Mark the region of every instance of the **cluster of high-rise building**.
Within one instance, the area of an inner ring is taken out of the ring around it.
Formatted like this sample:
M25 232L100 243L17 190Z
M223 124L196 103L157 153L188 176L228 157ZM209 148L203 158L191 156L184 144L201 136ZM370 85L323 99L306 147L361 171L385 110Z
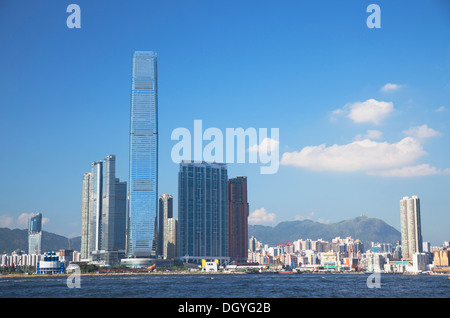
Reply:
M91 262L111 264L124 264L131 267L148 266L157 260L179 258L186 261L199 262L203 259L219 259L225 262L232 260L244 262L247 258L247 224L248 212L247 189L247 177L228 179L227 164L189 161L182 161L178 176L178 219L173 216L173 196L168 194L158 195L158 101L157 56L154 52L136 51L132 60L131 101L129 147L129 183L122 182L115 176L115 156L111 155L100 161L92 162L92 171L83 175L82 218L82 242L81 250L82 258Z
M330 242L322 240L301 239L290 243L280 244L274 247L272 247L257 241L255 237L251 237L249 241L249 253L248 261L268 267L278 267L286 266L293 267L301 271L357 271L380 272L410 272L429 271L432 266L443 266L438 263L439 259L435 255L433 263L433 254L428 252L414 253L412 259L403 259L401 255L401 244L394 245L390 243L379 243L371 242L371 246L365 248L363 243L357 239L355 240L350 237L344 239L337 237ZM445 265L446 256L448 251L434 251L434 255L442 253Z
M324 240L299 239L291 243L290 242L280 243L275 246L270 246L258 241L253 235L249 240L248 261L270 266L288 266L306 270L312 270L326 266L328 269L341 267L350 270L356 270L359 260L364 252L364 245L360 240L349 237L344 238L336 237L331 242Z
M82 223L81 240L82 244L81 249L82 258L90 261L103 262L110 264L117 264L125 254L126 224L127 196L127 182L121 182L119 178L116 178L116 159L114 155L109 155L102 161L97 161L93 162L91 172L87 172L83 176L82 199Z
M432 270L439 271L444 267L448 267L450 251L447 241L443 247L431 247L429 242L422 242L420 211L420 201L417 195L410 198L405 196L400 201L401 239L395 246L391 243L371 243L371 246L365 249L361 241L348 237L344 239L337 237L330 242L322 240L301 239L290 243L279 244L275 247L264 245L254 237L249 238L249 261L270 266L277 265L292 266L302 270L334 270L338 269L351 270L361 270L373 272L424 272Z
M113 189L111 180L115 180L114 185L123 184L109 170L113 167L111 163L106 165L95 161L92 168L99 172L84 173L83 180L82 219L82 258L87 261L115 265L122 263L138 266L148 265L156 259L180 259L187 262L200 262L204 259L211 260L217 259L225 263L232 261L246 262L248 254L247 236L249 207L247 199L247 177L228 178L227 165L216 163L185 161L180 164L178 176L178 218L174 218L173 207L173 196L168 194L159 195L156 211L147 211L152 220L154 232L151 242L153 248L152 252L140 258L138 254L131 258L126 258L125 242L127 241L126 212L126 195L124 187ZM93 177L104 175L99 181ZM109 182L110 186L105 186L104 182ZM109 156L104 160L113 158L115 156ZM111 242L118 242L114 246ZM139 243L135 249L139 250ZM102 198L100 203L98 197Z

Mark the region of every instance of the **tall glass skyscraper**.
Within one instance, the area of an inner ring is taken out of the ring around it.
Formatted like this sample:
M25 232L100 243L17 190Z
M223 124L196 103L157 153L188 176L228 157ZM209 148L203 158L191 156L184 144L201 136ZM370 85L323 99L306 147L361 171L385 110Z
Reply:
M37 213L37 214L31 217L28 222L28 254L32 255L33 254L39 255L42 251L42 215L41 213Z
M29 221L29 225L28 229L30 233L39 232L41 232L42 228L42 215L41 213L37 213L37 214L30 218Z
M156 249L155 230L158 206L158 100L157 77L157 54L150 51L136 51L132 60L132 76L130 121L129 178L129 203L128 218L127 251L127 258L148 258L156 257Z
M179 256L187 261L200 261L203 259L210 259L229 260L228 247L228 186L227 168L226 164L218 163L183 161L180 165L178 188L179 245Z

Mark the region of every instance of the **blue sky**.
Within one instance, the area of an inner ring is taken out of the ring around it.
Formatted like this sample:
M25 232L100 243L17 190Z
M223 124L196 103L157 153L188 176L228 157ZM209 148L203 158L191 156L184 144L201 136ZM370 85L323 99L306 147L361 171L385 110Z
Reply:
M45 230L68 236L80 235L81 229L81 189L83 173L89 171L91 163L112 154L117 155L117 177L128 180L128 136L132 53L136 50L152 50L158 53L160 149L159 192L173 194L177 200L177 165L171 161L171 149L177 143L169 139L174 128L183 127L193 130L194 119L202 119L203 128L279 128L280 170L274 175L260 175L258 164L229 164L229 177L248 175L251 223L274 225L281 221L309 218L320 222L336 222L362 215L378 218L399 229L399 201L404 196L418 195L421 199L423 239L437 246L450 239L450 149L449 145L450 91L450 5L444 1L179 1L89 1L79 0L13 1L0 2L0 168L1 174L0 227L26 228L24 221L29 213L41 212L46 219ZM77 3L81 9L81 29L70 29L66 27L67 5ZM373 2L381 7L381 29L368 29L366 7Z

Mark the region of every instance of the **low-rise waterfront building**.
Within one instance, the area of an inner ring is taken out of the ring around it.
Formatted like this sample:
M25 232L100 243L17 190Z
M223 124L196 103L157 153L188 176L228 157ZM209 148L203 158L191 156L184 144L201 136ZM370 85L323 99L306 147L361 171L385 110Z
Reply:
M412 271L416 273L420 272L427 271L429 270L430 260L428 253L417 253L413 254L413 266Z
M52 251L53 252L48 252L41 261L37 264L36 271L37 274L53 274L64 273L65 266L65 263L60 261L59 257L56 253Z

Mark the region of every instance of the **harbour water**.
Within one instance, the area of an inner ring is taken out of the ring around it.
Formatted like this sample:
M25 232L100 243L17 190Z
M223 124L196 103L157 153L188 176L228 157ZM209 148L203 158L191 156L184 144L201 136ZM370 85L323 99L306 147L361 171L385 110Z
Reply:
M418 275L380 274L379 279L380 284L376 287L368 283L369 274L314 274L288 275L266 274L247 274L235 275L207 274L181 275L174 274L166 275L80 276L78 288L68 288L68 277L42 277L0 278L0 298L169 298L173 299L200 298L253 298L366 298L450 298L450 279L445 275Z

